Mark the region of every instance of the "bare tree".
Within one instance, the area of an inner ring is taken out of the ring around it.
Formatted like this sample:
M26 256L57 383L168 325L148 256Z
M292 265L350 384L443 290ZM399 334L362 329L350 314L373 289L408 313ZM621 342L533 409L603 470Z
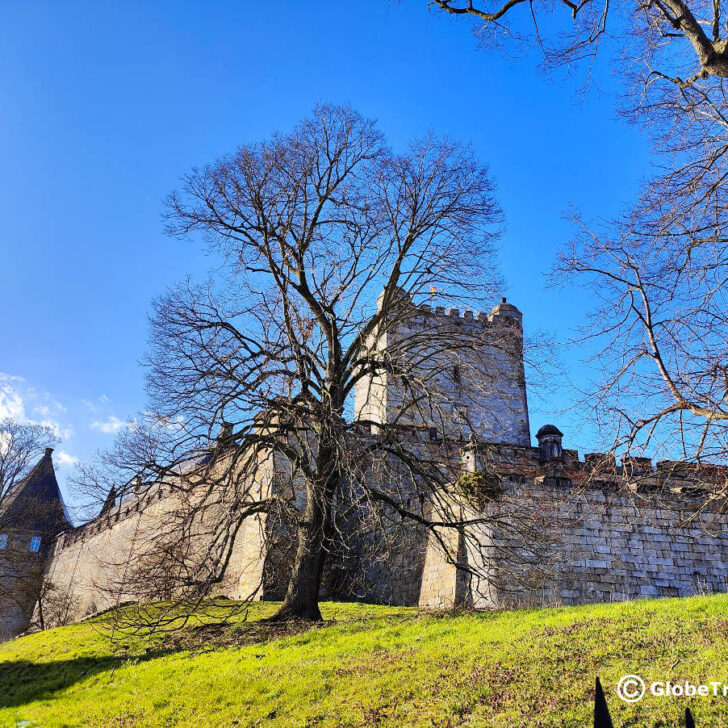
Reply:
M347 107L321 105L290 133L238 149L234 154L190 173L168 203L169 232L185 238L198 232L223 262L207 284L184 283L154 305L149 369L150 410L129 429L101 470L126 491L137 475L138 498L153 500L160 489L173 493L175 505L156 532L137 537L144 542L131 570L120 569L119 600L132 581L150 597L174 596L175 607L164 618L179 619L181 604L196 605L220 588L244 530L249 541L258 530L278 568L258 579L278 578L284 600L276 618L320 619L318 598L328 559L354 557L360 546L390 540L394 528L425 532L450 549L450 536L487 521L488 516L463 506L460 482L461 449L475 432L488 436L488 423L476 422L458 394L464 388L512 426L524 445L529 441L525 402L510 401L498 383L523 379L520 313L504 302L495 322L432 311L433 299L482 308L501 285L492 263L493 243L501 217L487 170L462 144L430 137L414 142L404 154L391 151L374 124ZM103 487L107 477L88 469L83 480ZM503 423L491 422L493 432L502 432ZM451 562L462 562L456 547Z
M72 620L72 615L76 607L75 600L69 590L59 588L45 573L35 586L33 594L36 600L31 627L42 631L48 628L68 625Z
M451 15L471 17L480 38L511 42L516 36L541 48L546 65L565 65L606 52L614 58L623 85L619 111L629 120L649 129L660 167L626 215L599 224L574 214L577 232L572 245L562 253L556 276L562 282L577 276L591 286L598 302L584 335L602 342L596 357L601 373L586 400L597 403L598 421L613 433L613 448L627 451L659 446L670 457L724 460L728 454L724 433L728 414L725 281L728 274L728 219L725 199L728 141L726 91L728 28L725 3L648 0L618 4L588 0L550 4L516 2L496 3L450 0L435 0L430 4ZM571 17L559 18L561 9Z
M684 86L708 77L721 78L728 76L728 56L726 52L728 37L723 3L719 0L708 2L685 2L681 0L637 0L627 3L615 3L608 0L561 0L557 3L537 2L530 0L428 0L428 5L454 16L467 16L474 21L476 33L484 40L500 36L536 40L544 51L548 62L564 63L595 56L601 46L616 37L623 41L637 41L630 49L630 60L636 60L649 66L649 72L665 74L665 78ZM692 72L666 74L667 69L687 69L692 67Z
M726 261L723 246L693 243L669 234L659 240L644 233L644 221L638 222L642 235L628 223L623 229L603 229L592 229L575 217L582 230L570 249L562 254L559 272L569 276L577 274L587 279L599 305L592 314L584 335L598 344L594 358L602 372L595 404L602 423L609 423L615 449L657 451L666 456L709 463L724 460L728 452L728 395L727 304L725 290Z

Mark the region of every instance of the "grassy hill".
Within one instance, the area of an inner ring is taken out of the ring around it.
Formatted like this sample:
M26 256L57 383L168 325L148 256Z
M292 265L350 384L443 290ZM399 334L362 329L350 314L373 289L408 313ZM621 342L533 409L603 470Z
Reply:
M600 674L616 726L678 726L686 705L693 710L698 728L728 726L728 697L660 698L648 695L639 704L623 704L614 693L617 680L625 673L638 673L646 680L728 681L728 595L687 599L493 613L447 615L419 614L415 609L332 603L323 605L326 625L282 633L254 623L274 610L275 604L254 604L247 622L240 620L224 628L211 625L187 629L185 634L148 640L129 635L112 644L100 629L103 618L18 639L0 646L0 726L102 726L110 728L180 726L259 726L270 728L357 726L421 726L445 728L455 726L533 727L590 725L594 676Z

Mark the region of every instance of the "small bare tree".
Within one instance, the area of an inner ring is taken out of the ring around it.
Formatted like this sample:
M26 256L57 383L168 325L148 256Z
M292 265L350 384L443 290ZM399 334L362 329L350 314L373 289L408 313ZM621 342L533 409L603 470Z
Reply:
M145 499L161 488L173 491L176 505L124 575L142 588L162 584L160 597L174 595L176 620L180 603L197 604L222 584L243 532L254 523L271 554L279 550L284 601L276 618L320 619L318 599L328 556L352 551L362 529L390 538L393 527L424 530L449 548L448 534L485 523L486 515L461 506L460 449L480 425L454 406L454 392L464 384L503 405L492 409L506 418L510 402L497 388L507 376L523 378L521 333L505 303L502 329L433 314L428 305L434 297L468 307L493 298L500 283L493 265L493 243L501 218L488 172L466 146L429 136L413 143L404 154L391 151L374 124L347 107L321 105L290 133L238 149L233 155L190 173L168 203L169 232L184 238L198 232L223 261L208 284L184 283L155 304L148 372L151 409L125 433L116 451L105 456L117 486L140 474ZM108 467L81 477L89 486L108 484ZM369 406L385 390L398 401L385 409ZM501 372L503 360L519 362L520 371ZM272 541L270 523L276 523L277 540Z
M34 594L36 598L35 607L31 626L39 630L66 625L71 622L77 605L74 596L69 589L61 589L45 574L42 580L36 587Z
M2 502L18 483L22 481L43 454L46 448L54 446L58 440L51 428L40 424L19 422L9 418L0 420L0 508Z

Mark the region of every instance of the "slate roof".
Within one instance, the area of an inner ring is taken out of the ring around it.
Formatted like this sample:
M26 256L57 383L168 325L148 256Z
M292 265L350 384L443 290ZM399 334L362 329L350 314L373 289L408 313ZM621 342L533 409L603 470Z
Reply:
M47 448L44 455L25 478L17 484L0 502L0 527L10 527L47 534L56 534L71 527L65 509L65 505L58 485L52 460L52 448Z

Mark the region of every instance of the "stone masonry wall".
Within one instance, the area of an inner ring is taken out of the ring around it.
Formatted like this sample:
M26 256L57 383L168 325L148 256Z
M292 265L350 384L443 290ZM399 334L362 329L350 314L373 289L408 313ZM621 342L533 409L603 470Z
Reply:
M324 583L324 596L444 609L459 606L483 608L590 603L662 596L682 596L728 590L728 517L714 509L701 509L705 497L649 487L635 493L616 481L580 485L565 476L565 470L540 465L536 448L502 448L512 472L504 474L504 493L486 509L492 521L465 535L456 532L442 533L451 555L446 556L436 540L423 531L391 522L386 533L358 533L339 563L331 564ZM150 494L140 502L125 503L101 519L58 538L48 571L51 582L70 599L72 620L139 597L123 585L125 570L133 566L145 543L173 505L170 494ZM246 522L238 537L229 573L219 593L234 598L282 598L290 565L282 562L282 554L290 550L292 534L261 517ZM452 556L473 571L469 574L455 567Z
M31 621L38 592L42 582L44 561L47 553L34 553L27 550L31 534L5 528L8 537L8 546L1 552L0 567L0 637L0 642L10 639L27 629Z
M432 608L450 608L457 605L491 608L543 605L569 605L653 597L683 596L728 591L728 518L717 510L703 509L704 496L658 491L638 493L616 485L582 487L562 478L526 480L516 477L506 481L506 491L499 504L490 508L492 514L511 526L481 527L477 537L466 538L459 545L460 558L482 577L464 577L431 539L422 580L420 606Z
M175 497L168 488L153 489L141 499L129 498L108 513L78 529L60 535L56 542L47 569L47 579L69 606L69 619L73 621L128 601L138 601L144 597L134 585L134 572L140 561L148 551L150 542L174 521L173 511L177 506ZM237 542L232 566L218 593L233 599L248 595L247 589L255 590L256 579L261 570L260 547L256 548L257 523L252 521L239 540L250 538L249 548L242 550ZM206 547L203 541L194 545L200 551Z
M544 548L546 573L543 583L528 591L520 584L528 575L500 568L494 568L492 578L497 587L500 606L507 606L533 600L546 603L571 604L618 601L646 597L689 596L706 592L725 592L728 588L728 520L723 513L708 510L697 512L705 499L687 494L655 493L629 493L613 487L584 489L567 486L567 498L558 492L564 485L535 487L530 495L554 519L545 531L547 543ZM522 545L505 537L498 545L511 549ZM566 507L559 513L554 513L553 503L561 503Z

